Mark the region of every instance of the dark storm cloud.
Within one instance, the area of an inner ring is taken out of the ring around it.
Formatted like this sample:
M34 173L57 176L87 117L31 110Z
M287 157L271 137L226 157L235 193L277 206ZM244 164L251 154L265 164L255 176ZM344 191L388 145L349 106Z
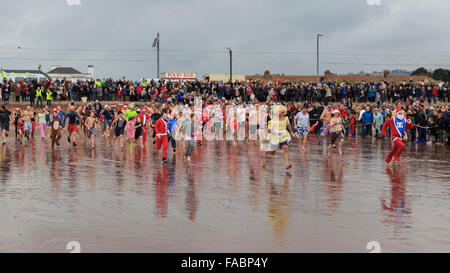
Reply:
M222 1L165 1L81 0L81 6L69 6L65 0L42 0L38 1L8 1L2 4L1 28L0 57L18 58L18 60L0 59L3 68L34 68L41 63L46 71L52 65L73 66L84 72L88 64L95 64L97 76L129 77L134 79L142 77L154 77L156 73L156 53L151 47L157 32L161 32L161 71L187 71L198 72L200 76L206 73L228 73L228 56L225 46L232 46L234 53L234 72L246 74L261 73L267 69L274 73L301 74L315 74L316 33L325 34L321 39L321 70L329 69L340 73L398 68L413 69L417 63L432 64L443 64L450 63L449 57L437 56L414 57L415 54L427 55L444 54L450 43L450 39L441 31L450 25L447 13L450 4L444 0L425 1L421 0L382 0L382 6L369 6L365 0L317 1L266 1L256 0L240 1L234 0ZM331 53L355 53L372 54L377 56L340 55ZM23 50L5 49L22 46ZM390 54L403 55L393 58ZM142 51L129 49L147 49Z

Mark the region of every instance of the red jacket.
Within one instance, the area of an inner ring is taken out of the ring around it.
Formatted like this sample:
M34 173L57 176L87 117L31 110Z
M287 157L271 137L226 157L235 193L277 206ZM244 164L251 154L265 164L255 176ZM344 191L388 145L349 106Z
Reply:
M405 125L404 135L400 135L400 133L395 125L394 118L391 118L385 122L382 128L382 136L385 136L387 132L387 128L389 127L391 131L391 137L393 141L394 141L399 138L401 139L406 133L406 131L412 129L414 126L410 120L406 120Z
M136 118L139 117L140 117L144 127L146 126L149 120L151 120L151 117L147 114L143 115L145 114L141 113L139 114L138 114Z
M159 119L158 119L155 125L155 131L157 136L163 136L168 134L168 126L167 122L166 122L161 118Z

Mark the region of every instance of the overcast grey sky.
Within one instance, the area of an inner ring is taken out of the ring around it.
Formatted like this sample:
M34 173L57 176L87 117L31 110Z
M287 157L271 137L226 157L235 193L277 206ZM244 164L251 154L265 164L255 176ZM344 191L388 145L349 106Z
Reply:
M448 68L450 63L450 36L448 32L450 25L450 0L381 0L381 5L368 5L379 0L303 0L281 1L251 0L194 0L190 1L100 0L81 0L81 6L72 6L67 3L74 0L32 0L10 1L2 0L2 11L0 17L0 66L5 69L36 69L40 63L46 72L54 65L74 67L85 73L89 64L94 64L96 77L125 77L133 79L156 77L156 50L151 47L157 32L161 32L161 72L197 72L199 77L209 73L229 73L229 58L225 47L232 46L234 53L233 72L237 74L261 74L268 69L271 73L302 74L313 75L316 70L316 35L321 32L321 72L327 69L339 73L393 69L411 70L421 65L430 69L444 66Z

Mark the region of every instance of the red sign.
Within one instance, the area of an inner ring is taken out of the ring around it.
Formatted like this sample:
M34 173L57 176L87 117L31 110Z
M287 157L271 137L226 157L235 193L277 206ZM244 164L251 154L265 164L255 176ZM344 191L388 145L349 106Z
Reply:
M160 74L161 78L161 79L174 80L193 80L197 79L196 73L190 73L182 72L178 73L168 72L164 72Z

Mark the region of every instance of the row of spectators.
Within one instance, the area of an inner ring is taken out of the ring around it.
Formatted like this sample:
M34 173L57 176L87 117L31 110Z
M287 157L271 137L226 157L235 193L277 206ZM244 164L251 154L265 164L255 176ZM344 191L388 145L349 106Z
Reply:
M263 102L273 101L292 102L323 102L323 103L348 101L361 103L370 102L379 105L388 102L403 101L437 103L450 102L450 92L448 82L442 82L438 84L426 82L403 82L399 83L391 82L359 82L355 83L345 82L323 82L318 84L310 82L272 82L266 83L258 81L237 82L233 84L221 83L212 83L203 81L189 82L177 82L133 81L106 79L105 80L72 82L68 81L37 81L15 83L11 81L5 81L1 83L1 97L5 103L13 102L28 102L33 105L40 100L77 101L83 100L88 101L129 101L182 102L190 98L192 93L196 95L214 95L221 99L225 98L229 100L235 98L242 102L258 101Z

